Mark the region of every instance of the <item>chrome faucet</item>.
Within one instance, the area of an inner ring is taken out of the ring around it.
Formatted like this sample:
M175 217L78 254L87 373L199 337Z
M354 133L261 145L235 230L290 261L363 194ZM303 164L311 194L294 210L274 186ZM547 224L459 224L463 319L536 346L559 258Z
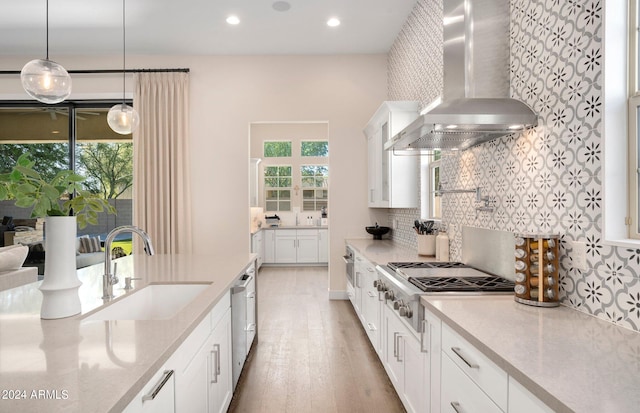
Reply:
M117 284L119 280L116 275L115 269L112 275L111 271L111 245L117 235L124 232L129 232L138 234L142 239L144 243L144 248L147 255L154 255L154 249L150 238L147 233L135 226L121 226L112 230L107 236L104 244L105 252L103 284L103 300L109 300L113 298L113 285Z

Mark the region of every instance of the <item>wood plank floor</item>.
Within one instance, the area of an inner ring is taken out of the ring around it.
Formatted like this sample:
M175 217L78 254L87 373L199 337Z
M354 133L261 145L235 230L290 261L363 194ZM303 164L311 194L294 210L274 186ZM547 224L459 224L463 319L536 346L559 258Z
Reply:
M278 268L270 267L261 269L258 276L258 303L259 341L252 351L245 367L230 407L229 412L294 412L298 413L315 412L381 412L388 413L405 411L362 327L349 301L329 301L327 289L327 269L322 267L294 267Z

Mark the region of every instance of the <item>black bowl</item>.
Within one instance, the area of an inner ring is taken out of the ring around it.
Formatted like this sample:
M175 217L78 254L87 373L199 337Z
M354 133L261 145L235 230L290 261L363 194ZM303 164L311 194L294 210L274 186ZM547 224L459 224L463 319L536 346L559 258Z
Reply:
M381 240L383 235L389 232L390 228L389 227L379 226L369 226L365 228L367 232L367 233L372 234L374 239L377 240Z

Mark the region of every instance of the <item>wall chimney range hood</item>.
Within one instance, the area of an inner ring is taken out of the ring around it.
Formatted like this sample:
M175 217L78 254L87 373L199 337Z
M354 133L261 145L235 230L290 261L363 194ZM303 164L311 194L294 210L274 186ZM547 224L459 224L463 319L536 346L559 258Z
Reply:
M525 130L537 126L538 117L525 103L509 97L509 0L444 0L444 95L426 108L418 118L385 144L386 150L403 150L420 149L463 150L508 134Z

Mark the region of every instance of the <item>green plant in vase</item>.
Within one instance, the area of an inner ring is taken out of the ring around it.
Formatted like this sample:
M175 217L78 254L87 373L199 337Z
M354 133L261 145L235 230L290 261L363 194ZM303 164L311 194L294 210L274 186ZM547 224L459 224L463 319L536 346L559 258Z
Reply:
M11 172L0 175L0 200L15 199L15 206L26 208L32 208L31 218L41 218L49 216L66 216L75 215L79 228L84 228L89 224L98 225L98 213L105 211L110 214L115 214L116 210L108 201L84 189L81 184L86 179L71 170L60 170L48 183L34 168L36 162L32 160L30 154L26 153L20 156Z

